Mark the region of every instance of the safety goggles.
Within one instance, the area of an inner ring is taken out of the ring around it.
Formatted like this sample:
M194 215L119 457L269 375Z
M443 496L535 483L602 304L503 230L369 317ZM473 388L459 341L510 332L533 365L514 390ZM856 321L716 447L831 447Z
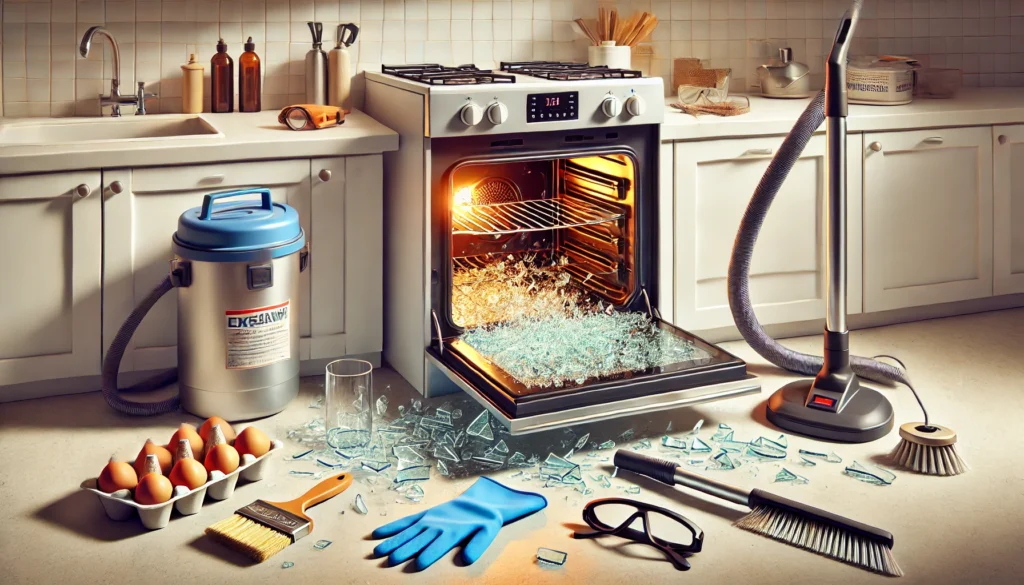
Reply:
M592 538L608 535L617 536L654 547L662 551L678 570L689 570L690 564L685 557L701 551L703 543L703 531L694 523L681 515L666 509L642 502L623 498L607 498L592 501L585 505L582 519L595 531L591 532L574 532L573 537L579 539ZM638 520L641 529L635 527Z
M293 130L312 130L343 124L345 113L341 108L332 106L305 104L288 106L281 110L278 118L279 122L286 125Z

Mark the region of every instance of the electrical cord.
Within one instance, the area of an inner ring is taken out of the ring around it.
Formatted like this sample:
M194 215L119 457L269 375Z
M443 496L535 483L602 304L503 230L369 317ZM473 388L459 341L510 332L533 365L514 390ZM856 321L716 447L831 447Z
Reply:
M924 426L930 431L938 430L930 425L929 424L929 415L919 395L913 385L906 381L905 385L910 389L923 413L924 421ZM904 372L907 372L907 367L901 360L894 356L887 354L880 354L872 357L873 360L884 359L890 359L898 363Z

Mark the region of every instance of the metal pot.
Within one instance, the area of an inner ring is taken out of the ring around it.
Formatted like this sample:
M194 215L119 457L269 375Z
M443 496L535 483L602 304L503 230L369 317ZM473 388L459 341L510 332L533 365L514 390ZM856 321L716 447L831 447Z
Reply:
M779 48L779 58L780 64L767 64L760 66L757 70L763 96L771 98L785 98L789 99L804 98L811 96L810 85L810 70L807 65L792 61L792 48Z
M202 206L182 213L173 241L174 262L188 267L188 282L178 288L178 354L179 386L183 408L202 417L217 415L228 420L242 420L270 415L283 410L299 391L299 276L308 260L305 236L293 207L272 201L269 189L261 188L206 195ZM262 200L214 206L215 200L258 193Z

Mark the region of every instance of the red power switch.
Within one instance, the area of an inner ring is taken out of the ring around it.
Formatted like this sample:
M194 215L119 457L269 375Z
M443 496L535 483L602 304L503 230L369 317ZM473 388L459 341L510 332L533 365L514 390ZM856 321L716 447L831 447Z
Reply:
M834 399L818 395L817 395L812 398L812 404L823 406L828 408L832 408L835 403Z

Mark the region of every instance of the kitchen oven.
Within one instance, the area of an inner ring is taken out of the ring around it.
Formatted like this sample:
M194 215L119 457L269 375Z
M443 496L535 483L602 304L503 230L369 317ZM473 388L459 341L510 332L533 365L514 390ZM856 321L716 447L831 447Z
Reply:
M639 77L637 72L548 63L505 65L501 73L424 66L388 68L381 74L367 74L367 112L401 133L400 150L385 159L385 359L428 397L458 388L469 393L516 434L675 407L760 390L742 360L660 319L657 309L657 178L662 87L660 80ZM594 70L597 77L571 78Z

